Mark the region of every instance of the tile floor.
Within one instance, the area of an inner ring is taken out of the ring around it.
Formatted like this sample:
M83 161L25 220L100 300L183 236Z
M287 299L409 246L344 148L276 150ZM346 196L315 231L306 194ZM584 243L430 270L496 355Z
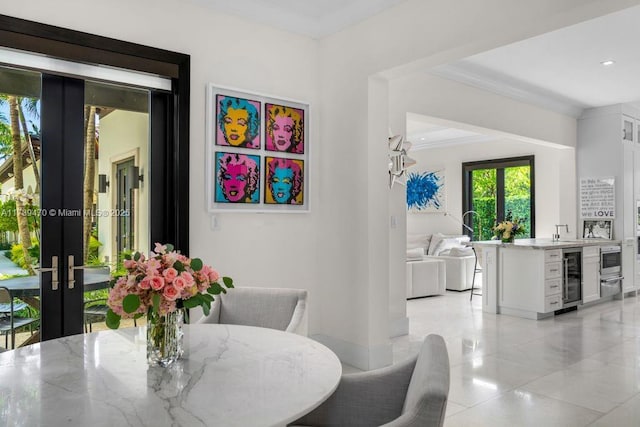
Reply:
M627 297L539 321L481 312L481 297L474 296L473 302L469 302L469 292L447 292L446 296L408 300L407 313L410 319L410 334L392 339L395 362L416 354L426 334L435 333L442 335L447 343L451 367L451 385L445 427L470 426L616 426L640 426L640 297Z

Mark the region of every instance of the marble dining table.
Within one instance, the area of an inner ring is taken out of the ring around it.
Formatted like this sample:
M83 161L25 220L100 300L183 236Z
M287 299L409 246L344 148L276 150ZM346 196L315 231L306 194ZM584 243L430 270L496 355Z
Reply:
M197 324L184 326L184 356L168 368L148 366L146 358L146 327L103 331L59 338L0 354L0 425L13 426L206 426L283 426L309 412L329 397L338 385L342 371L341 363L333 352L320 343L303 336L271 329L234 325Z

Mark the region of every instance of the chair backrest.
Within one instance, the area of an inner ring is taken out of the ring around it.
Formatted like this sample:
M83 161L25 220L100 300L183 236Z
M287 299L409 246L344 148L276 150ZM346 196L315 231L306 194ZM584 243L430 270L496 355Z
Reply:
M219 323L264 327L286 331L292 321L292 317L300 315L300 310L305 310L307 291L294 289L238 287L230 290L226 294L220 295L220 304Z
M12 303L12 299L11 295L9 291L6 287L0 287L0 304L10 304ZM6 310L6 312L10 312L10 308L9 310Z
M411 413L415 422L410 425L442 426L444 421L450 384L450 372L448 352L443 338L438 335L432 334L426 337L418 356L405 399L402 414Z

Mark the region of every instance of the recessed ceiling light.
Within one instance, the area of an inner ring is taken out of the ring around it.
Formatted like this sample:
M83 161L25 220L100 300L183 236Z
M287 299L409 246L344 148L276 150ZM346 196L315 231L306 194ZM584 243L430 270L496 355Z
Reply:
M419 139L423 141L426 139L423 137L422 137Z
M602 65L606 67L611 66L615 64L615 61L613 60L604 60L606 61L602 61L601 64Z

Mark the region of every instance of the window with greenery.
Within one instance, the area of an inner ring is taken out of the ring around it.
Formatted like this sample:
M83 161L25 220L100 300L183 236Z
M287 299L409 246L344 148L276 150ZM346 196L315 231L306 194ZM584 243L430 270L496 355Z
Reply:
M493 235L492 228L496 223L504 220L510 212L513 218L523 219L527 233L520 237L524 238L535 237L534 157L534 156L522 157L463 163L463 212L472 211L476 213L464 215L464 224L473 229L473 235L467 230L466 234L471 235L472 240L489 240Z

